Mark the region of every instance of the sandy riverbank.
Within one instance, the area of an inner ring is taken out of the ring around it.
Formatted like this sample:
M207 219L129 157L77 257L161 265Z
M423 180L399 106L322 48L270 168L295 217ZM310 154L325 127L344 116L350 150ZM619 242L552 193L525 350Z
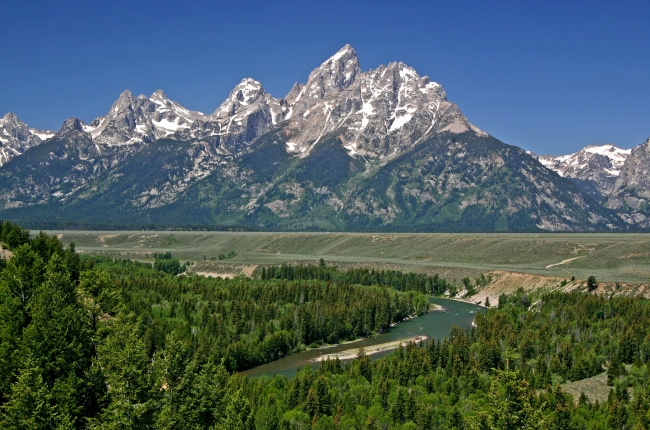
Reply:
M362 349L363 349L366 355L370 355L385 351L396 349L401 345L404 345L410 342L420 343L428 338L425 336L415 336L385 343L359 348L355 348L331 354L325 354L311 360L311 361L316 362L324 361L330 359L349 360L358 357Z

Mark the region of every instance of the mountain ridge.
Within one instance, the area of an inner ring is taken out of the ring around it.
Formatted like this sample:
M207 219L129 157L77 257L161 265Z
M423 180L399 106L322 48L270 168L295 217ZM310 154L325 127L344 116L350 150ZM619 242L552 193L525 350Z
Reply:
M449 101L442 86L399 61L363 72L353 47L346 45L311 72L305 84L296 83L284 98L275 98L266 92L261 83L251 78L243 79L211 115L185 109L158 90L148 97L124 91L106 114L89 123L69 118L54 136L35 145L0 168L0 204L2 216L34 220L55 214L61 219L106 223L118 219L161 223L170 219L193 224L249 225L253 228L297 230L420 230L589 231L628 228L612 210L597 204L566 178L557 176L521 149L500 142L470 123L455 103Z

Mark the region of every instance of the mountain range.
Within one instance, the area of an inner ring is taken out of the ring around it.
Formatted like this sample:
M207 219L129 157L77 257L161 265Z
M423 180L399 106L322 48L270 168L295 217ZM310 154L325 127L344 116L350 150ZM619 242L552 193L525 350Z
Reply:
M589 147L565 157L538 156L502 142L470 123L455 103L449 101L442 86L403 63L393 63L363 72L355 50L348 44L310 73L305 84L296 83L283 99L268 95L259 81L244 78L211 115L186 109L158 90L149 97L124 91L106 114L87 124L76 118L67 119L57 132L31 129L10 112L0 122L0 217L40 226L101 225L107 226L232 227L279 230L376 231L585 231L624 230L648 227L650 187L647 174L650 140L630 152L610 145Z

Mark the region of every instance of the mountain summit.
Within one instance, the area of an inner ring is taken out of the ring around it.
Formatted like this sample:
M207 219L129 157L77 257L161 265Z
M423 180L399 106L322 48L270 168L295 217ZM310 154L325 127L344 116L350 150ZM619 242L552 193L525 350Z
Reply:
M55 215L58 223L93 223L115 225L215 225L284 230L483 231L588 231L626 228L626 224L612 211L599 205L573 182L554 173L521 149L500 142L470 123L455 104L449 101L442 86L398 61L363 72L355 50L347 44L310 73L305 83L296 83L284 98L276 98L266 92L261 83L251 78L242 79L210 116L184 108L158 90L149 97L124 91L106 114L87 124L75 119L67 120L57 134L44 134L46 142L29 137L39 133L23 126L3 126L27 145L0 169L0 216L39 224Z
M0 119L0 166L1 166L16 156L20 155L25 151L30 148L37 145L54 136L55 132L41 130L30 128L14 114L10 112Z
M571 179L595 200L600 201L609 196L625 161L630 154L632 150L622 149L608 143L603 145L590 145L575 153L562 156L552 156L546 155L538 157L539 161L548 168L555 171L561 176Z
M206 116L199 112L191 111L184 108L177 103L169 100L162 90L155 91L149 98L144 95L136 97L127 89L119 97L105 116L95 119L90 125L85 127L85 131L91 134L96 143L102 145L122 145L140 142L149 142L166 137L182 129L189 129L195 120L206 119Z

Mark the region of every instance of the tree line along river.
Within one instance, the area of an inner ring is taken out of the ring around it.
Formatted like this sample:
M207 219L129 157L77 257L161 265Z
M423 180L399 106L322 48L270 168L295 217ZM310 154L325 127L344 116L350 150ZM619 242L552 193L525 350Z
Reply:
M324 355L340 354L354 349L363 348L373 352L373 347L397 341L417 338L428 339L441 339L447 336L453 326L467 328L471 326L477 312L484 312L485 308L469 303L443 298L430 298L431 303L441 306L442 310L433 310L422 316L404 321L392 327L386 332L356 341L295 353L277 360L247 370L241 373L252 377L280 375L291 377L295 375L298 369L308 365L315 368L320 366L320 358ZM373 360L394 352L394 347L369 355Z

